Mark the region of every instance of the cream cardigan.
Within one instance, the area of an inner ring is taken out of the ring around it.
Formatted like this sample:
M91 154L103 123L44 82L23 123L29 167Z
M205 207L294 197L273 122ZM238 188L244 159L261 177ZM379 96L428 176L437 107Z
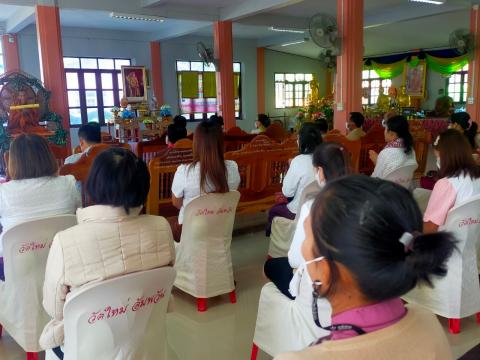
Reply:
M406 316L392 326L370 333L348 339L324 342L319 345L310 347L300 352L282 354L276 357L275 360L391 360L408 360L412 359L431 360L452 360L453 356L446 336L439 322L434 314L420 307L407 305L408 312Z
M63 308L67 295L93 282L98 282L130 273L174 264L175 252L171 230L167 221L162 217L147 215L139 215L140 208L130 210L129 216L123 208L97 205L77 210L78 225L61 232L57 233L52 244L47 262L43 295L43 306L52 319L46 326L39 341L42 348L49 349L63 344L64 339L63 326Z

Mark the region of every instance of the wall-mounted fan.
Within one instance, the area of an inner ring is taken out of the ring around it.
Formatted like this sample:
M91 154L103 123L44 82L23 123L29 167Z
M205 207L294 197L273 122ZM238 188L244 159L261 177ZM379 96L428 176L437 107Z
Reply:
M309 26L309 31L312 41L320 47L324 49L331 50L332 54L336 55L340 55L341 43L339 36L337 22L335 18L329 15L325 14L316 14L310 19Z
M209 66L212 64L214 65L216 70L218 69L218 62L216 58L215 60L213 49L206 47L206 45L202 42L198 42L196 45L197 51L200 58L201 58L205 65Z
M323 52L319 55L319 59L323 66L329 69L333 69L336 67L337 59L335 54L333 54L332 50L325 50L327 51Z
M461 55L465 54L470 53L474 50L474 38L470 31L466 29L457 29L450 34L449 41L449 45L454 49Z

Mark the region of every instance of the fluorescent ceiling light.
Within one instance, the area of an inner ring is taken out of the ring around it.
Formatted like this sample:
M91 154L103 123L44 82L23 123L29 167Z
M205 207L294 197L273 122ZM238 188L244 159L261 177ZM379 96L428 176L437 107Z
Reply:
M112 12L110 14L111 19L112 18L126 20L144 21L151 22L164 22L165 18L164 17L154 16L142 15L132 14L128 14Z
M299 44L306 42L305 40L298 40L300 41L296 41L287 43L280 45L283 47Z
M305 32L305 30L301 30L288 28L279 28L271 26L271 27L267 28L272 31L281 32L291 33L304 34Z
M437 5L441 5L445 3L447 1L445 0L409 0L412 2L417 2L431 4Z

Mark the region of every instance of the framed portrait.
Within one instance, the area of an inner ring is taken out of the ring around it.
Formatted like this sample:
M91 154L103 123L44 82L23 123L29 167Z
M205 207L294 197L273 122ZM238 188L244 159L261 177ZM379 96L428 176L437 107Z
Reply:
M122 66L121 68L123 84L124 91L124 95L128 100L128 101L133 103L138 102L143 102L147 100L147 83L146 68L143 66Z
M406 88L406 94L412 97L418 97L423 98L425 97L426 79L426 75L427 69L425 61L420 61L417 66L413 67L408 64L404 64L404 77L403 82Z

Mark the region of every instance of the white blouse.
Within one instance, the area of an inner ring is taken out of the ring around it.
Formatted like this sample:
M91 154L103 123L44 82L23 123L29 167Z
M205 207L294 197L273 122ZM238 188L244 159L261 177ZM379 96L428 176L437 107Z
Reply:
M79 191L76 186L76 179L71 175L66 176L44 177L31 179L13 180L0 185L0 220L4 232L14 226L24 222L62 214L75 214L78 207L81 207L81 196ZM0 253L3 253L3 247L0 240Z
M380 152L378 156L376 165L374 170L371 176L383 179L389 174L393 171L401 167L409 165L417 164L415 152L413 149L407 155L405 152L405 148L391 147L387 147Z
M183 225L184 207L190 202L201 195L200 182L200 166L197 162L196 166L191 168L190 164L182 164L177 169L172 184L172 194L177 198L183 198L183 203L179 213L178 223ZM227 180L230 191L237 190L240 183L240 176L236 162L226 159L225 164L227 172ZM209 183L207 178L206 187L207 193L214 192L215 189Z
M283 181L282 192L286 198L294 198L286 205L290 212L296 214L298 210L300 198L305 187L315 180L315 172L312 163L312 155L301 154L295 157L292 161Z
M293 239L288 252L288 260L290 265L293 269L297 269L301 264L305 262L301 251L302 245L305 239L304 223L310 212L314 199L312 199L305 202L302 207L300 213L293 237Z

